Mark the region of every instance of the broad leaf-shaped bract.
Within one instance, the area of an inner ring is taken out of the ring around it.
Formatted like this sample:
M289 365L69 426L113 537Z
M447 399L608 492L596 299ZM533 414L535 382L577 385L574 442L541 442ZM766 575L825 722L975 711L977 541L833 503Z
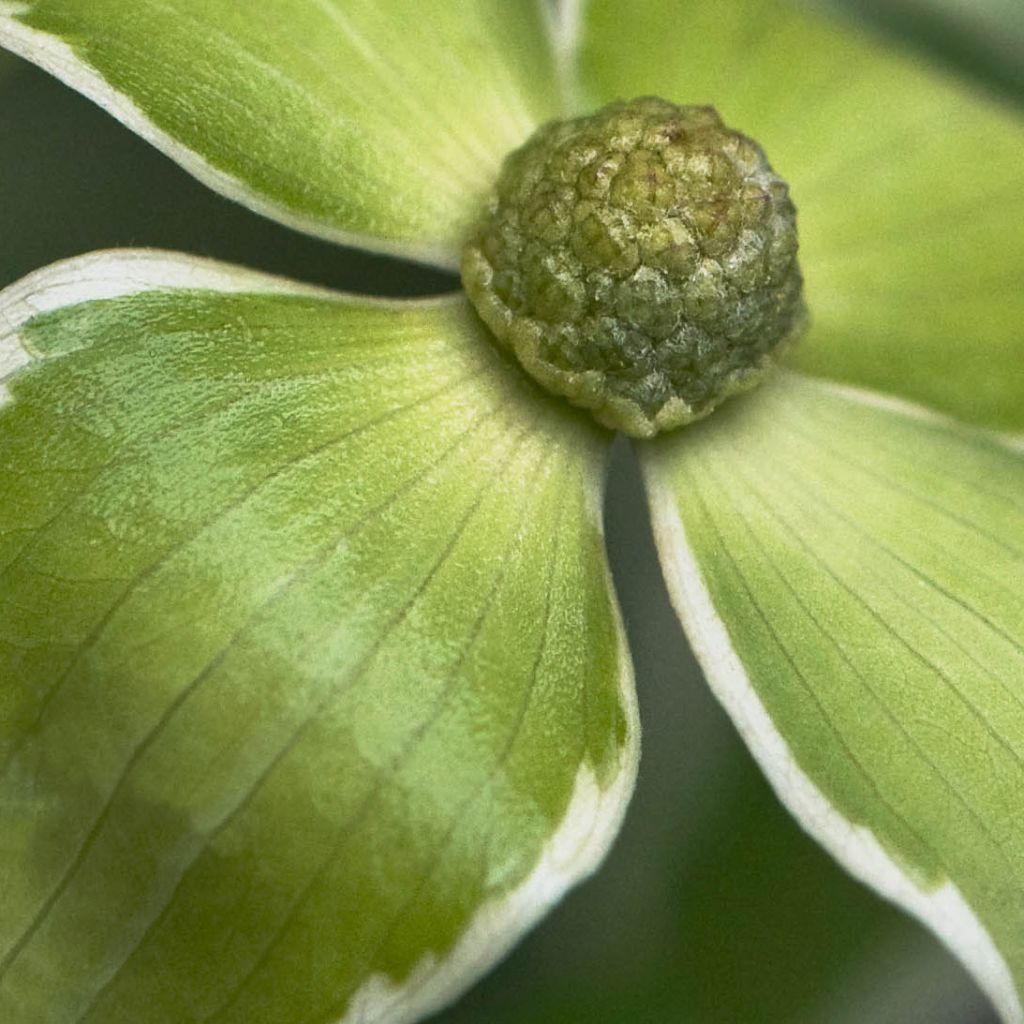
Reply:
M649 483L655 529L670 591L711 683L780 795L799 820L851 871L926 921L970 967L1008 1019L1019 1020L1024 961L1024 757L1024 605L1018 597L1024 562L1024 458L996 437L972 434L935 417L831 384L787 376L688 433L645 448L642 457Z
M788 807L851 871L926 921L973 971L1007 1021L1023 1021L1024 974L1024 601L1021 597L1024 488L1021 447L823 384L787 375L769 390L653 447L642 449L661 554L676 605L712 684ZM789 360L811 374L878 388L1002 431L1024 431L1024 125L1019 117L923 64L776 0L743 0L722 4L588 0L577 40L587 99L652 92L717 106L728 122L756 136L794 191L813 327Z
M0 419L3 449L0 526L2 712L0 1018L20 1022L408 1020L451 998L605 852L632 788L637 738L630 671L604 561L599 500L607 436L572 411L554 407L491 349L461 298L398 305L350 299L183 258L124 253L90 257L46 270L0 296L0 341L7 392Z
M554 64L544 31L540 4L518 0L421 0L413 8L399 0L289 0L239 5L235 0L41 0L28 3L0 0L0 43L39 64L97 102L214 189L284 223L326 238L456 266L460 242L505 156L559 109Z

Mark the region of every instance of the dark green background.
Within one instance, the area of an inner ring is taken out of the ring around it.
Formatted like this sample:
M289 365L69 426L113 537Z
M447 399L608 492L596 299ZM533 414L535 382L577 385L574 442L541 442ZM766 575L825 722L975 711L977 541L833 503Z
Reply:
M598 876L575 891L492 973L437 1021L443 1024L992 1024L992 1013L964 973L925 932L851 881L805 836L780 808L705 686L667 602L653 549L636 467L627 446L619 445L613 464L607 522L613 564L635 656L644 730L644 751L638 788L620 839ZM86 101L22 62L0 55L0 287L57 258L110 246L157 246L212 256L358 292L409 295L458 287L447 275L317 242L262 220L210 193ZM831 0L830 6L927 51L1015 103L1024 99L1024 0Z

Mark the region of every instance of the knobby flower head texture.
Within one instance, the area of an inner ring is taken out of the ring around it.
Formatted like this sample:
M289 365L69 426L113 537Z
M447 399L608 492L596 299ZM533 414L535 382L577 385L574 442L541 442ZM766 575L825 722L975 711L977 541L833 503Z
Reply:
M305 0L3 0L0 43L78 88L214 189L284 223L332 240L461 269L470 294L394 302L339 294L180 254L102 251L41 270L0 294L0 761L0 1018L12 1022L411 1022L457 996L602 857L617 832L637 771L638 729L630 662L605 559L600 508L612 425L636 436L661 561L674 604L711 685L787 808L849 871L926 923L971 970L1006 1022L1024 1022L1024 445L1024 129L1018 117L930 66L778 0L592 0L557 13L525 0Z

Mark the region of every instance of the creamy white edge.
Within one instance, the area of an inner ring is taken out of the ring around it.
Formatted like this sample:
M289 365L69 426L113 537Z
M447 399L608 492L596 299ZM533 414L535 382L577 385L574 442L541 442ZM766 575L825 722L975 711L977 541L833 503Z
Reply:
M582 0L556 0L555 4L547 0L537 0L541 7L541 16L546 26L555 61L564 113L571 114L582 112L585 108L577 67L577 63Z
M384 298L344 292L207 258L165 250L124 248L97 251L56 262L31 273L0 292L0 341L6 342L29 320L40 314L83 302L124 297L147 291L167 289L202 289L240 293L246 292L303 295L363 306L402 309L438 306L464 302L461 291L420 298Z
M439 246L383 240L337 229L295 212L253 191L241 181L208 163L202 156L186 147L156 126L130 98L111 87L101 75L80 60L70 46L55 37L28 27L17 19L17 15L30 12L32 4L0 0L0 46L37 65L100 106L125 126L170 158L207 187L255 212L301 232L337 243L373 252L401 257L451 270L458 270L458 253Z
M430 953L420 961L403 984L397 986L385 973L372 976L356 991L340 1024L410 1024L449 1005L511 950L514 944L573 886L596 871L618 833L633 789L636 758L631 758L631 766L622 770L611 788L602 792L588 766L581 767L566 815L544 850L542 857L528 878L510 894L486 903L477 912L452 950L441 961Z
M19 338L20 328L36 316L83 302L124 297L145 291L166 288L204 288L233 292L253 291L310 294L334 298L336 293L211 261L152 250L113 250L65 260L36 271L0 292L0 407L8 403L10 396L3 382L33 358Z
M409 1024L448 1005L492 967L573 886L598 869L619 831L634 789L639 759L640 725L632 663L620 611L606 561L605 580L609 589L619 643L619 693L628 718L628 736L618 773L611 785L603 792L589 766L581 765L564 818L545 846L533 871L514 891L483 904L451 951L442 960L430 953L421 960L401 985L384 974L372 976L356 991L340 1024ZM587 507L603 536L600 500L592 500L599 489L595 484L587 494Z
M558 0L556 5L559 42L565 52L570 55L571 59L576 60L582 36L582 26L588 0Z
M397 308L422 307L463 301L458 295L406 300L377 299L350 295L207 259L150 249L125 249L101 251L61 261L34 272L0 292L0 408L10 399L3 382L34 357L22 343L19 334L22 326L38 315L84 302L125 297L147 291L172 288L305 295L337 301Z
M1017 453L1024 452L1024 435L997 431L960 420L954 417L891 394L877 392L815 376L791 371L780 371L780 375L784 375L813 382L816 386L841 398L878 409L882 411L971 433L1007 447Z
M0 292L0 341L7 345L25 323L39 315L85 302L113 299L158 289L211 289L230 292L258 291L287 294L298 293L334 297L337 293L207 259L155 250L104 250L60 261L32 273Z
M671 598L713 692L729 714L782 803L803 827L852 875L924 922L966 966L1007 1024L1024 1024L1024 1011L1007 964L984 927L951 880L930 891L920 888L884 850L870 829L850 823L833 806L798 765L786 741L776 729L731 644L727 628L717 614L676 508L676 498L655 459L641 459L650 501L653 529ZM886 397L876 403L892 411L897 411ZM851 397L864 401L864 393L853 390Z
M491 967L573 885L596 870L617 835L634 787L639 758L639 719L631 659L607 564L604 577L611 598L619 644L619 691L628 719L629 733L618 775L608 788L602 791L589 767L581 766L567 811L530 875L514 891L481 907L451 952L442 961L431 955L425 956L402 985L397 985L386 974L370 977L353 996L342 1024L364 1024L386 1020L388 1024L407 1024L449 1003ZM35 272L0 293L0 379L31 360L18 338L19 329L35 316L85 301L118 298L165 288L193 288L281 294L307 294L327 298L406 307L460 301L451 297L411 301L367 300L212 261L153 250L110 250L70 259ZM586 495L586 508L596 528L603 534L599 480L595 480Z

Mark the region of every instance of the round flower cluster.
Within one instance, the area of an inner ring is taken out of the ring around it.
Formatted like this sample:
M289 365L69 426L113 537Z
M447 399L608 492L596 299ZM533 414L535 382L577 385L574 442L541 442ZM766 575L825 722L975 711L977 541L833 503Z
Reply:
M773 172L757 143L725 127L713 107L680 106L651 97L612 104L589 116L548 124L507 159L480 226L463 251L462 276L470 298L497 340L512 350L525 369L546 388L592 410L599 422L635 436L649 436L704 416L724 398L757 383L777 347L800 332L805 316L797 254L796 212L785 183Z

